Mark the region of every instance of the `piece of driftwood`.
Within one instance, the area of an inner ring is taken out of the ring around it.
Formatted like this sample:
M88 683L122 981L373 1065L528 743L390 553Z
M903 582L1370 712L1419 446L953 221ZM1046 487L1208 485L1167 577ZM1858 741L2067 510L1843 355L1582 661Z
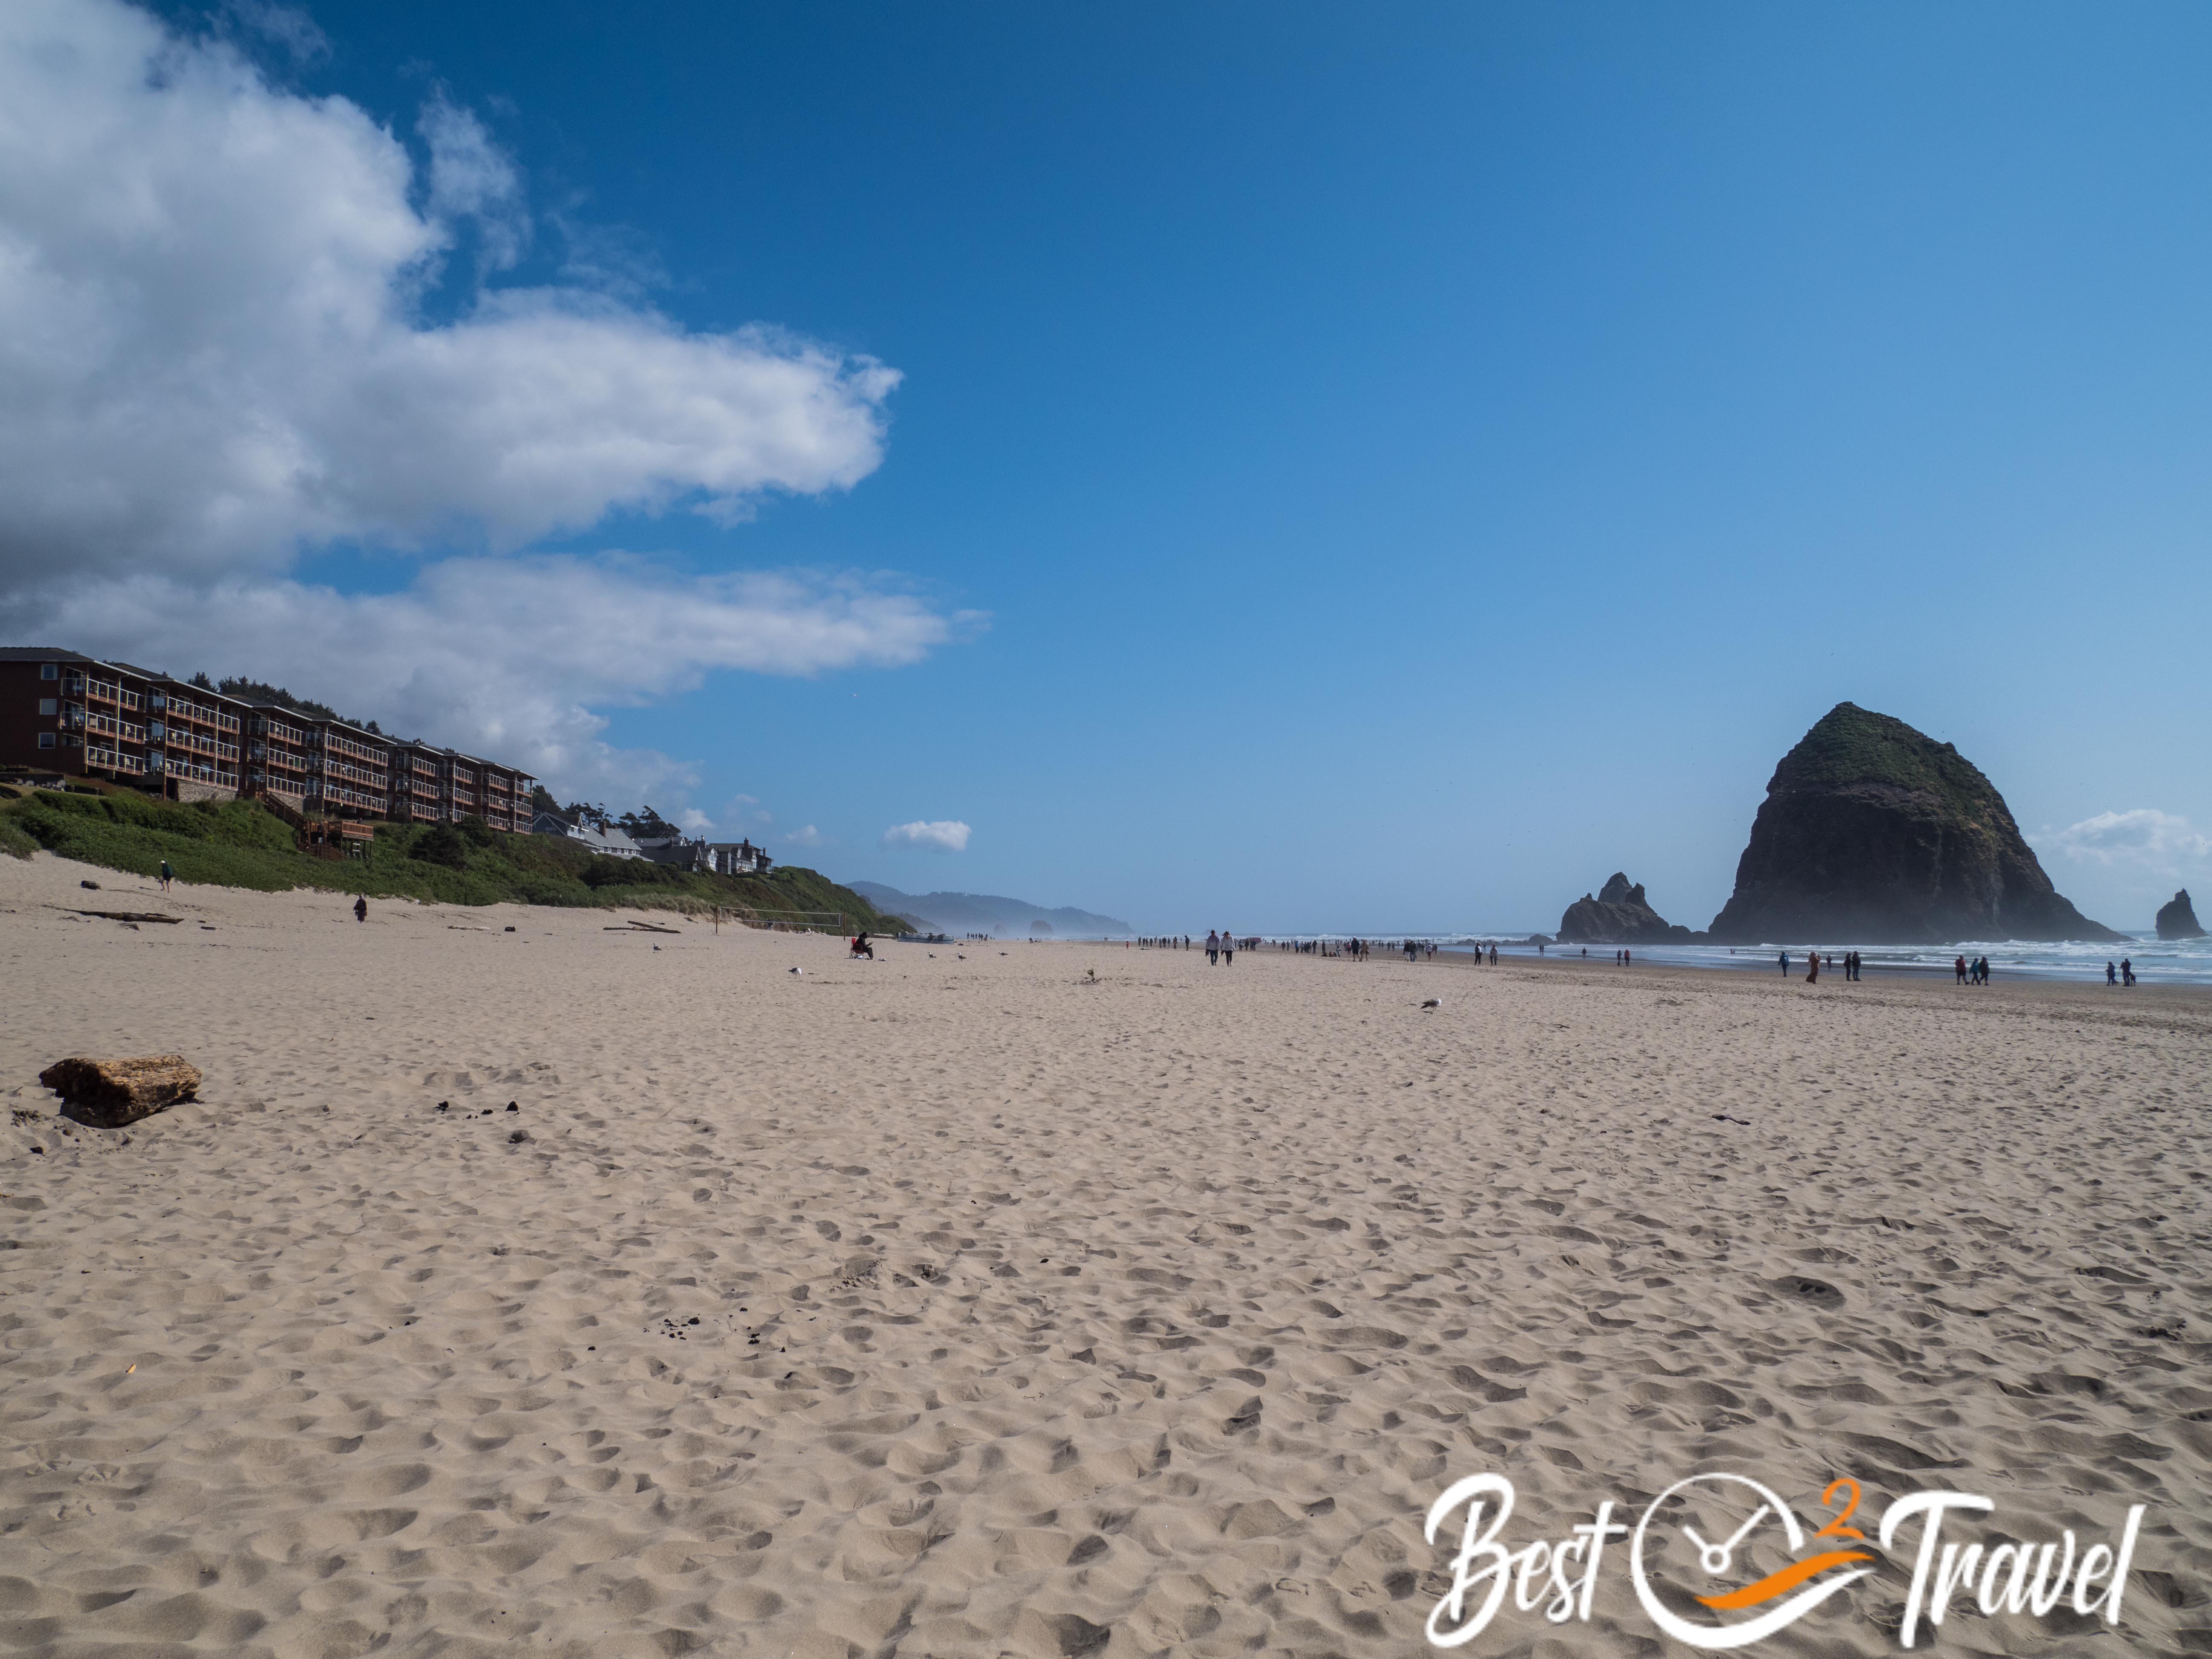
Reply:
M86 909L75 909L74 914L127 922L150 922L176 925L180 923L182 918L155 913Z
M75 1057L63 1060L40 1073L40 1082L63 1097L64 1114L94 1127L114 1127L128 1125L177 1103L192 1099L202 1079L200 1072L179 1054L105 1059Z
M603 927L603 931L643 931L659 933L678 934L682 930L653 925L640 921L631 921L621 926L610 926Z

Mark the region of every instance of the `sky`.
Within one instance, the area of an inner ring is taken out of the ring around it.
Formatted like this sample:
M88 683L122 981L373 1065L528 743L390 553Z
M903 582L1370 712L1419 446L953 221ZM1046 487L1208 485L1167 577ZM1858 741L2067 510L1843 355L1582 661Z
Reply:
M2212 14L2183 6L1016 6L266 4L20 0L0 10L0 637L276 681L362 717L534 769L562 798L641 805L838 877L1084 906L1162 932L1547 930L1617 868L1693 927L1719 909L1773 764L1823 712L1848 699L1954 742L1996 782L2060 889L2100 921L2137 928L2185 882L2211 897L2212 106L2201 94Z

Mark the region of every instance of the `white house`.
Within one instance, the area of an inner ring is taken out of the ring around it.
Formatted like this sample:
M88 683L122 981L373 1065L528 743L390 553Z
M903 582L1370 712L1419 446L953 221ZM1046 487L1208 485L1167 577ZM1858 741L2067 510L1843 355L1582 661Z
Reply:
M571 823L556 813L541 811L534 816L531 827L532 834L556 836L577 842L592 852L611 857L636 860L643 857L638 847L624 831L611 826L604 830Z

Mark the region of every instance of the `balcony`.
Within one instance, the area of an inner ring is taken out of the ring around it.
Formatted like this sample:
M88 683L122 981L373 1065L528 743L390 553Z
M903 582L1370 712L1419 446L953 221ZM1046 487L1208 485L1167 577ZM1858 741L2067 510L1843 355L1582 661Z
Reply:
M145 727L106 714L90 713L82 716L80 720L70 722L71 729L80 729L109 737L120 741L142 745L148 740Z
M146 763L141 758L125 754L116 750L88 744L86 747L86 764L89 767L121 773L143 773L146 769Z

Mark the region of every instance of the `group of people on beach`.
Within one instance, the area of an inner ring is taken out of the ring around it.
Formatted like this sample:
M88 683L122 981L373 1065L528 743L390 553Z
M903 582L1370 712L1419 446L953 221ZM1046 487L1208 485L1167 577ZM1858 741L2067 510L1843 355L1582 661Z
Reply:
M1962 954L1954 958L1954 982L1958 984L1976 985L1985 985L1989 982L1990 967L1986 956L1980 956L1970 962Z
M1831 951L1824 961L1820 952L1808 951L1805 983L1817 983L1820 972L1824 965L1833 970L1840 967L1847 981L1857 982L1862 979L1862 960L1859 953L1855 951L1845 953L1839 958ZM1779 970L1785 977L1789 975L1790 965L1790 952L1784 951L1778 954Z
M1237 941L1224 930L1218 932L1210 930L1205 946L1209 965L1229 965L1233 962Z
M2118 985L2131 988L2136 983L2136 976L2132 968L2131 957L2122 957L2117 966L2109 959L2106 966L2106 981L2108 986Z

